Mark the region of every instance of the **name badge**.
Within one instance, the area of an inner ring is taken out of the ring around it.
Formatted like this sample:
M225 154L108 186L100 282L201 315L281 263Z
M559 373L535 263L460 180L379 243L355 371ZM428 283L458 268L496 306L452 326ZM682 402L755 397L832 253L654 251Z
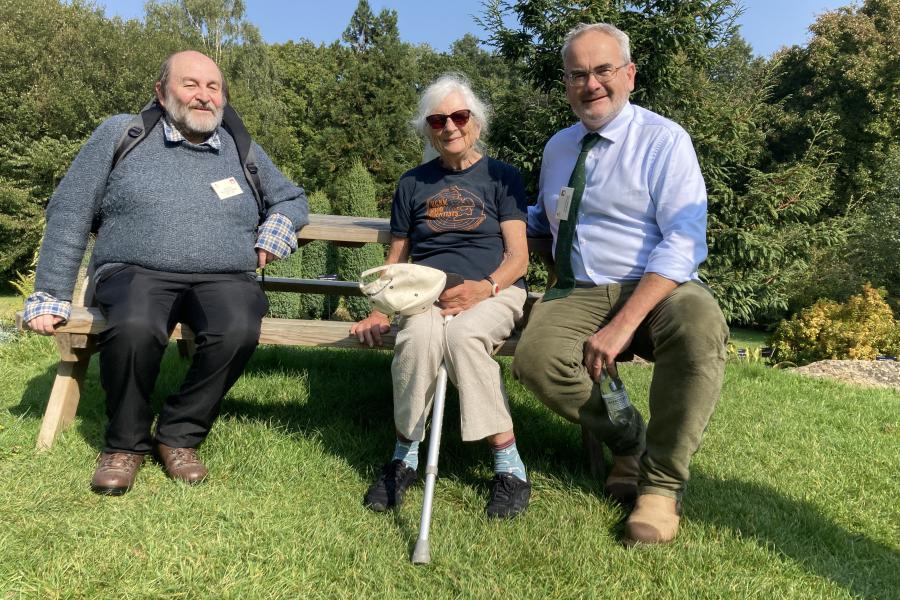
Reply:
M574 193L574 189L570 187L562 187L558 198L556 208L556 218L561 221L568 219L569 211L572 198Z
M222 200L241 194L243 191L237 181L234 177L231 177L211 183L211 185L220 200Z

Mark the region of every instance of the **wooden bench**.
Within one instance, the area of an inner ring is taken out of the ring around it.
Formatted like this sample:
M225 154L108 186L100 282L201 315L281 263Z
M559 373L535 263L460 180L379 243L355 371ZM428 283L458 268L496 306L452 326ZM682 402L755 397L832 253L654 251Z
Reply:
M94 350L94 336L105 328L105 319L98 309L89 307L90 299L87 295L90 285L87 279L81 286L82 294L74 299L70 320L58 328L54 338L60 354L60 360L37 440L37 449L49 449L58 434L74 420L91 354ZM349 322L273 318L265 317L262 322L260 344L341 348L370 349L349 336ZM329 241L338 245L358 247L368 243L388 244L391 238L387 219L312 214L308 225L298 231L298 243L302 245L317 240ZM262 283L265 291L341 295L363 295L356 282L266 277ZM598 478L602 475L602 453L596 440L583 430L583 437L591 469ZM550 241L546 239L529 239L529 251L544 256L550 256ZM181 343L193 341L193 333L186 327L178 324L170 338ZM513 356L519 335L516 331L495 354ZM375 350L393 349L396 331L395 327L382 337L384 344ZM531 292L526 303L527 311L540 296ZM17 327L23 328L21 311L17 316Z

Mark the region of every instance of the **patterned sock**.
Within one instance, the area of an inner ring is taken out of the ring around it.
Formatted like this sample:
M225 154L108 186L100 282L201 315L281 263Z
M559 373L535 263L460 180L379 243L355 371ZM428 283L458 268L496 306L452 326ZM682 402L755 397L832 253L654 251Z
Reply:
M398 439L395 446L394 454L392 460L401 460L411 469L416 470L418 465L418 453L419 441L415 441L405 442Z
M515 438L499 446L492 446L494 457L494 473L509 473L524 481L527 481L525 466L521 459L516 446Z

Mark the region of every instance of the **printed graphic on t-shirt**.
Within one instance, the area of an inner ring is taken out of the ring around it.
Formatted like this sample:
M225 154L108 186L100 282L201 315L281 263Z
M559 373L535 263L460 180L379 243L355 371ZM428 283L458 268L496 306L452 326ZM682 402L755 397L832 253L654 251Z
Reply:
M453 186L444 189L426 200L426 221L429 228L437 232L467 230L475 230L485 219L484 201L480 198L467 190Z

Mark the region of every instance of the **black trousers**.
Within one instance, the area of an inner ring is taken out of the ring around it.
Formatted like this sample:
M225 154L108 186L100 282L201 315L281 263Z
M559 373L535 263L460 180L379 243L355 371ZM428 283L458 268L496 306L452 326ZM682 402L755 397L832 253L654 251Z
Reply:
M268 301L251 274L183 274L155 271L132 265L112 267L98 278L95 295L99 307L107 319L108 326L99 336L101 383L106 393L108 423L104 452L150 453L152 445L151 427L153 419L150 400L170 334L178 322L186 323L195 334L196 351L185 379L178 391L166 398L158 418L155 438L171 447L196 447L204 440L219 412L222 399L241 374L258 343L261 321L268 308Z

